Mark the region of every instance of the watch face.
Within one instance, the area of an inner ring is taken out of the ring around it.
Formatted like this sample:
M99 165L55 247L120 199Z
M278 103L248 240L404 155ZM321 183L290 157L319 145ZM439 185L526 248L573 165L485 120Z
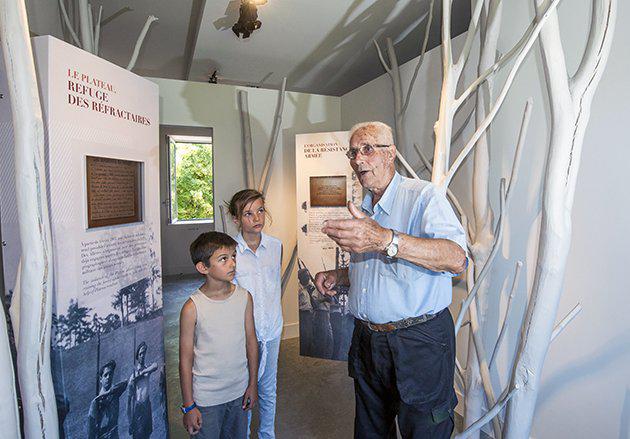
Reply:
M397 245L392 245L387 248L387 255L391 257L395 256L397 253L398 249Z

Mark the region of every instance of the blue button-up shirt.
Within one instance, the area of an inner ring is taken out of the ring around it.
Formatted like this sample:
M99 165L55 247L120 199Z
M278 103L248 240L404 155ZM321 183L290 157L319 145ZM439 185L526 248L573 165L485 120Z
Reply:
M429 313L437 313L448 306L452 299L452 273L435 272L399 258L389 259L382 252L359 253L351 254L349 270L350 287L349 294L349 309L355 317L375 323L385 323ZM444 195L430 182L406 178L396 173L378 202L373 207L372 194L368 192L363 201L362 210L382 226L411 236L423 238L442 238L452 240L466 250L465 232Z
M249 291L253 299L253 307L256 332L258 341L264 342L278 338L281 334L283 323L281 301L281 268L282 244L279 240L262 232L260 244L255 252L249 247L240 233L235 238L237 245L237 254L236 275L233 282Z

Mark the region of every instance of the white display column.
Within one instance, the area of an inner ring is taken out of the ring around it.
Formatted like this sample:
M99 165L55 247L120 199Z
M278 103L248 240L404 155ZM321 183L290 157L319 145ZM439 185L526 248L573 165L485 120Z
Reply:
M316 272L347 267L350 261L350 254L340 249L335 242L320 231L325 220L351 218L347 205L348 200L359 206L362 200L362 188L351 167L346 154L349 145L348 132L338 132L302 134L296 136L296 170L298 269L298 288L300 336L300 355L339 360L346 360L351 339L354 320L348 309L348 287L336 286L337 294L333 297L322 296L315 287L314 278Z
M167 437L162 311L160 246L159 155L158 141L159 119L158 87L151 82L111 63L52 37L37 37L32 40L39 80L47 137L47 183L54 258L54 286L52 351L53 375L62 437L81 438L117 433L119 437L128 437L137 429L156 438ZM8 292L14 292L20 249L15 230L14 202L13 161L9 154L12 137L9 125L2 122L0 164L1 171L0 206L3 239L6 243L3 254L5 281Z

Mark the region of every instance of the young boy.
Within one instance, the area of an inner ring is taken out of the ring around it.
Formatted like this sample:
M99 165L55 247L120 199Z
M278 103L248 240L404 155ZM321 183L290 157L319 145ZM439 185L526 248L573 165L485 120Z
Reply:
M182 307L180 322L180 345L179 366L183 403L182 407L184 426L190 435L197 435L198 439L213 438L247 438L247 413L257 402L257 390L258 348L254 324L252 298L246 290L233 284L236 265L236 241L226 234L217 231L200 234L190 247L190 252L197 271L205 277L205 282Z

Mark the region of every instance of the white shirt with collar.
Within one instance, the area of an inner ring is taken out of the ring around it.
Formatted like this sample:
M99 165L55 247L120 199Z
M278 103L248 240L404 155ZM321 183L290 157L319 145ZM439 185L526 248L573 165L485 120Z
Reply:
M248 290L253 298L255 327L258 341L265 342L278 338L281 334L283 323L281 301L281 268L282 244L280 240L261 232L261 241L255 252L246 244L241 232L234 238L237 242L237 265L234 283Z

